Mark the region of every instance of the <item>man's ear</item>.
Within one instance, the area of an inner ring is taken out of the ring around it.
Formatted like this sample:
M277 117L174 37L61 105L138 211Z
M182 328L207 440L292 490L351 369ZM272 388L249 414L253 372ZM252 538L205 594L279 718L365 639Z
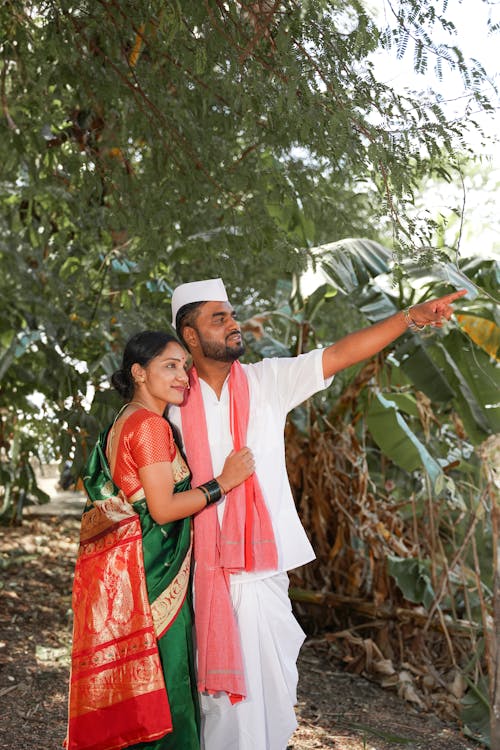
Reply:
M190 351L198 346L199 341L197 332L195 328L187 325L184 328L182 332L182 336L188 347Z

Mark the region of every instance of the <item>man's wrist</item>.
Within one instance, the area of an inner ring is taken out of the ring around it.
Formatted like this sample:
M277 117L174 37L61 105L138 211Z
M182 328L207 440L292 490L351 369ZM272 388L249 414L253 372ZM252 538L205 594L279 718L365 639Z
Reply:
M423 330L426 326L426 324L421 325L417 323L413 318L411 314L412 307L410 306L403 310L403 315L408 329L412 330L417 331Z

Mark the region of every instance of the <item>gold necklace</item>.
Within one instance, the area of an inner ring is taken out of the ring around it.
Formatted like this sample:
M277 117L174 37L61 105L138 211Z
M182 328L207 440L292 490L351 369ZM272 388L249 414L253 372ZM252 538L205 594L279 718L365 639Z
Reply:
M152 411L152 409L142 402L140 401L134 400L129 402L124 406L127 406L133 404L139 405L146 409L150 411Z

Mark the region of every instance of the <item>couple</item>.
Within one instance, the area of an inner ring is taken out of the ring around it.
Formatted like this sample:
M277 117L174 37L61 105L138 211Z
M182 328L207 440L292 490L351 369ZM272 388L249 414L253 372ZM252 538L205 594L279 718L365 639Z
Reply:
M283 434L287 412L328 385L334 373L377 353L408 329L440 325L453 314L452 302L465 294L464 290L411 307L326 347L293 358L265 359L256 364L240 365L238 360L244 351L240 328L220 278L180 285L172 296L173 325L194 362L188 374L186 352L172 336L158 332L139 333L126 344L122 367L111 380L126 402L110 429L103 433L86 465L84 483L89 498L83 517L73 596L74 625L67 750L107 750L129 748L144 750L197 750L200 746L208 750L283 750L296 726L295 712L297 677L296 661L304 636L290 609L287 571L313 559L314 554L297 515L286 474ZM194 599L196 656L192 647L190 573L191 547L191 515L194 519ZM169 405L168 419L182 436L189 472L162 412Z

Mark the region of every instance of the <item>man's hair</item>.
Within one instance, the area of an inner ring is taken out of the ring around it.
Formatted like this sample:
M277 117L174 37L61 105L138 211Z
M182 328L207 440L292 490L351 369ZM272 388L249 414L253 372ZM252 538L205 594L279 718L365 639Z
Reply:
M189 350L189 348L184 339L183 334L183 329L188 326L195 327L195 323L200 311L200 307L207 301L199 301L195 302L189 303L180 307L176 315L175 327L178 335L185 347Z

